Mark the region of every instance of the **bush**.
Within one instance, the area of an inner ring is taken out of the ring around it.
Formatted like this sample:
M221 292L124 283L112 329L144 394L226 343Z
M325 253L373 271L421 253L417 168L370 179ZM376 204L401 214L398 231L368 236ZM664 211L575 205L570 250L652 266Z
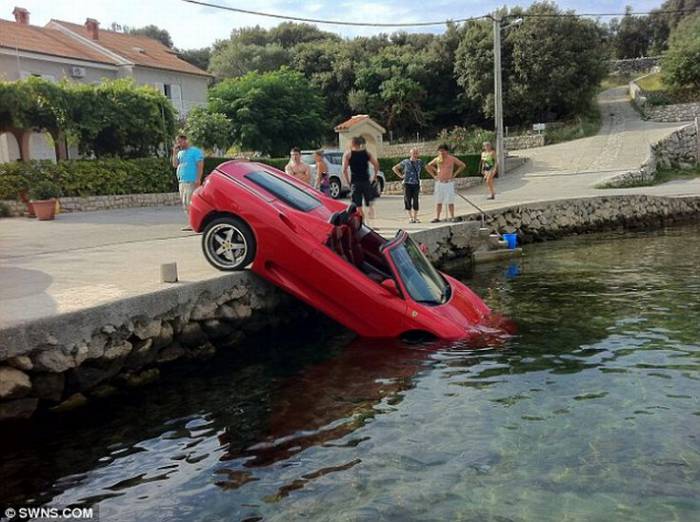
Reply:
M130 160L114 159L92 160L72 160L55 163L47 161L15 162L0 165L0 199L18 199L18 192L31 189L44 181L52 182L57 186L62 196L67 197L143 193L155 193L172 192L177 190L176 177L169 161L163 158L143 158Z
M61 193L57 184L47 180L42 180L30 189L29 194L30 199L36 201L50 200L51 199L60 197Z
M11 209L8 205L4 203L0 203L0 218L7 217L11 217L12 213Z
M226 150L232 143L232 123L226 115L219 113L209 112L206 108L200 107L195 107L188 115L184 131L193 143L207 150L221 149Z
M495 132L486 130L476 127L468 128L456 126L449 130L445 129L441 131L438 140L448 145L452 151L460 153L480 153L484 142L490 142L495 145L496 136Z
M677 89L692 88L695 92L700 91L700 13L687 17L681 21L672 33L669 40L669 48L662 60L662 65L665 79L670 86Z

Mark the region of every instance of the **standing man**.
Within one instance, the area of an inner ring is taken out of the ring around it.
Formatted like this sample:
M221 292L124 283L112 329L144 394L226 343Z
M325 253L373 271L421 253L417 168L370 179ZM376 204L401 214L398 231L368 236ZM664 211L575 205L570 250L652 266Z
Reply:
M440 218L442 210L443 204L447 204L449 209L450 221L454 221L454 202L455 196L454 179L467 167L463 162L449 153L449 147L445 144L438 146L438 156L434 159L426 166L426 170L435 178L435 187L434 191L436 206L436 217L431 222L440 222Z
M420 222L417 215L419 208L420 176L423 169L423 161L419 158L417 149L413 147L410 151L410 157L404 160L392 167L393 172L402 180L404 191L404 205L409 217L409 223L416 223Z
M176 144L173 149L172 164L176 171L179 184L179 191L182 203L185 213L189 216L189 208L192 195L195 189L201 184L203 172L203 164L204 154L200 149L189 145L187 135L181 134L176 137ZM192 230L188 225L182 229L183 231Z
M364 141L362 137L357 136L352 138L350 151L344 152L342 168L344 178L351 188L351 201L362 211L362 206L363 200L368 210L366 214L363 211L363 217L374 219L374 210L371 204L375 196L374 190L372 187L372 183L376 178L379 171L379 163L371 154L364 149ZM374 169L374 175L370 176L369 167L370 163ZM350 172L350 177L348 177L348 169Z
M308 185L311 185L311 171L309 166L305 163L301 161L301 150L297 147L293 147L290 153L290 160L285 167L285 171L288 175L292 176Z

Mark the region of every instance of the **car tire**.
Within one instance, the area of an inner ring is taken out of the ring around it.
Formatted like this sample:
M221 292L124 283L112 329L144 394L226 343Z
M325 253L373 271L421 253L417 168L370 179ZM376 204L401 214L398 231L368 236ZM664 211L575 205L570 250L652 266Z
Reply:
M343 190L342 189L341 181L337 178L331 178L329 185L329 194L331 198L336 199L340 199L342 195Z
M202 236L202 248L205 257L212 266L221 271L233 271L242 270L253 261L256 251L256 241L251 229L243 220L232 216L224 216L215 219L205 226Z

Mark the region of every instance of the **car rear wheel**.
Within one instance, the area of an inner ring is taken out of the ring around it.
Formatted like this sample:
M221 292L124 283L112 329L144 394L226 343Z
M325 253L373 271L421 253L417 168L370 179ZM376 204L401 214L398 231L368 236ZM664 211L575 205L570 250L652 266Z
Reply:
M329 192L330 196L334 199L340 199L342 192L342 188L340 180L336 178L331 178L329 185Z
M204 228L202 239L202 246L205 257L210 264L219 270L226 271L242 270L254 260L256 248L256 241L250 228L245 222L238 218L230 216L224 216L213 220Z

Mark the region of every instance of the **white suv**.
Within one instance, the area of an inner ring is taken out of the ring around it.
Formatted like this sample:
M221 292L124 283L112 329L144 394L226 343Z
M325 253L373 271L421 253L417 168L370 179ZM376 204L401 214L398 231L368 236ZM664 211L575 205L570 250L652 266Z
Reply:
M330 196L335 199L339 199L350 190L350 186L346 183L342 174L342 165L343 151L339 150L329 150L324 150L324 157L328 166L330 187ZM302 153L302 161L310 166L312 175L312 183L316 188L316 166L314 157L315 151L305 150ZM378 176L379 192L382 193L385 186L385 178L383 172L379 171Z

